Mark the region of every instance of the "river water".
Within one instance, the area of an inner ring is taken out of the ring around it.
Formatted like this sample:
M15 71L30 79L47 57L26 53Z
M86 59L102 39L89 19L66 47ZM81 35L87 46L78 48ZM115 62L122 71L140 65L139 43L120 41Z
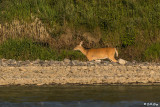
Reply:
M0 89L0 107L159 107L160 105L160 86L119 86L121 85L115 86L110 86L106 85L100 86L90 86L85 85L81 86L77 85L78 86L68 85L51 85L49 86L1 86Z

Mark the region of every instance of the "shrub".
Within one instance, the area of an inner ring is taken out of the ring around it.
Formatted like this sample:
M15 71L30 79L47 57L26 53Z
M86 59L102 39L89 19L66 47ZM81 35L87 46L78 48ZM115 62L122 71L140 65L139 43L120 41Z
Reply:
M150 61L154 61L152 60L157 61L159 61L160 59L160 43L155 43L153 44L146 49L144 53L144 56L145 60Z
M121 40L120 38L122 46L123 47L125 47L133 45L135 42L135 31L132 29L135 29L131 27L127 27L125 33L124 32L122 36L121 34Z
M31 41L33 40L25 39L8 39L8 40L1 44L0 47L0 58L12 59L21 60L36 60L34 59L48 60L52 59L53 60L62 60L66 58L74 60L86 60L86 58L81 52L70 50L59 50L51 49L51 48L47 46L43 46L39 43Z
M47 47L43 47L38 44L35 44L32 40L26 39L8 39L8 40L4 42L4 43L0 45L0 57L2 58L11 59L22 60L26 60L31 59L29 60L41 59L43 60L48 59L52 59L56 60L58 59L57 54L57 52Z
M80 52L72 50L62 50L59 52L59 55L58 59L61 60L65 59L66 58L73 60L86 60L86 59L85 55L84 55Z

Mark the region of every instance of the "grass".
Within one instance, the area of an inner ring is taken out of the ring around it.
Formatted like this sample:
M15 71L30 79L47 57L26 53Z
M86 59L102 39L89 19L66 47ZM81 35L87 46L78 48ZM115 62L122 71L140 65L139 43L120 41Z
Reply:
M145 60L152 61L157 61L157 63L160 59L160 43L156 43L154 44L153 44L147 48L145 52L144 53Z
M16 39L14 40L10 39L4 42L4 43L0 45L0 54L1 58L12 59L21 60L25 60L29 59L31 60L40 59L44 60L47 59L52 59L56 60L59 59L55 56L57 56L57 53L49 48L43 47L42 47L39 45L35 44L30 40L25 39L21 40L20 39Z
M14 20L18 20L28 22L28 23L32 21L32 16L38 17L45 25L48 28L53 29L48 31L52 38L59 37L64 31L63 26L71 27L77 31L81 30L82 27L86 31L93 32L95 28L100 28L101 35L101 39L105 46L110 45L108 46L116 47L120 48L118 49L122 58L126 58L126 55L128 60L133 60L135 57L140 60L153 61L157 61L157 54L154 53L155 50L153 45L160 42L160 32L159 34L160 28L160 1L158 0L113 0L54 0L0 0L0 22L3 26L3 24L12 22ZM78 54L69 50L58 49L54 49L59 55L62 51L61 57L54 60L62 59L65 57L67 57L75 59L80 57L84 59L81 54ZM44 56L39 53L39 57L43 59L44 57L49 58L53 58L51 57ZM45 47L42 51L47 51ZM48 54L53 52L51 50ZM13 57L15 55L8 55ZM39 46L39 50L40 48L43 46ZM134 52L136 54L130 54ZM29 56L25 56L28 58L30 58ZM152 55L154 57L148 57ZM139 49L140 51L136 50ZM7 55L4 56L7 57Z
M40 45L36 43L31 40L24 38L26 39L9 39L2 44L0 46L0 58L12 59L21 60L29 60L27 59L34 60L38 59L45 60L62 60L66 58L70 59L75 60L75 59L84 60L86 59L84 55L79 52L70 50L60 50L60 52L59 52L48 47L43 47Z

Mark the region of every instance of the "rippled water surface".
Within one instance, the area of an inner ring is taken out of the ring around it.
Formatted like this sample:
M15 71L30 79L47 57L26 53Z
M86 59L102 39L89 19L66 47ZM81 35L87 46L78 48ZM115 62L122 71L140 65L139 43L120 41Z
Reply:
M75 86L69 85L59 86L55 85L57 86L1 86L0 89L0 107L160 107L160 86L106 86Z

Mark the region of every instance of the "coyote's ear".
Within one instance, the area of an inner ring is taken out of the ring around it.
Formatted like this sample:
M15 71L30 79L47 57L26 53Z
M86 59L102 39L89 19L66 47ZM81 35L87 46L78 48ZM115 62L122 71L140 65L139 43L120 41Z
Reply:
M83 43L83 41L81 41L79 45L81 46Z

